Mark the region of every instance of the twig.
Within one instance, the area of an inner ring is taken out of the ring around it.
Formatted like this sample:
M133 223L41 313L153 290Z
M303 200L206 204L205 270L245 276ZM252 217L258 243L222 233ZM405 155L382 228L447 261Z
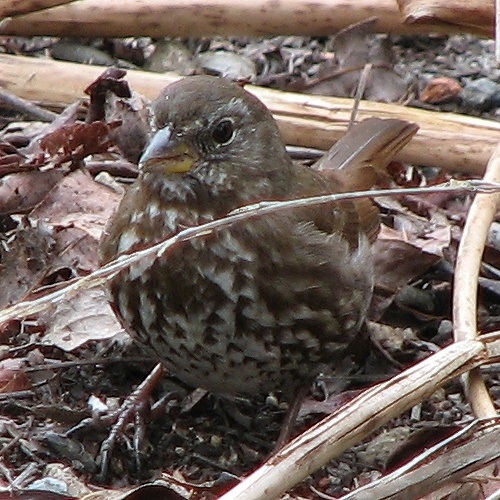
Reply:
M477 286L480 267L489 228L496 212L500 198L500 193L477 194L470 208L458 251L454 281L453 310L455 341L477 338ZM495 416L496 411L480 373L478 369L464 375L464 384L466 393L476 418L485 418ZM500 142L492 155L483 179L488 182L500 182Z
M354 3L341 0L300 0L277 2L273 0L234 1L230 0L207 0L195 2L187 0L133 0L117 2L97 0L81 0L64 6L15 18L4 29L2 34L30 36L37 35L92 37L113 37L136 36L162 37L247 36L259 37L285 34L325 36L372 16L378 17L377 29L381 32L404 33L455 32L470 28L443 23L438 19L424 26L402 22L400 13L394 0L358 0ZM491 25L474 26L469 29L485 36L491 36Z
M326 195L276 202L263 202L242 207L232 212L228 216L198 226L185 229L163 241L145 249L121 256L86 276L68 282L63 288L33 300L23 301L3 309L0 313L0 324L10 320L21 318L39 313L75 294L82 289L98 286L103 284L115 274L141 260L150 257L157 258L171 251L177 246L183 242L208 235L214 231L228 227L240 221L262 216L276 211L323 204L342 200L393 195L424 194L439 192L500 192L500 183L494 183L477 180L467 180L465 181L454 181L422 188L404 188L364 191Z
M11 109L18 111L32 119L47 122L52 122L58 115L48 110L46 110L26 100L16 96L8 92L1 87L0 88L0 103Z
M358 113L359 121L371 117L402 119L419 125L419 131L412 140L398 155L397 159L410 163L481 175L497 143L500 132L500 122L452 113L439 113L393 104L361 101ZM287 144L311 147L328 150L334 142L344 135L351 114L353 103L352 99L327 97L287 92L246 84L245 89L254 94L269 108L278 122L284 140ZM0 54L0 73L3 88L22 97L44 103L48 106L59 106L73 103L84 97L82 89L102 74L102 67L87 65L83 74L81 64L19 56ZM159 74L137 70L128 70L127 79L132 89L153 100L166 85L179 79L180 75L169 73Z
M371 73L373 68L373 64L369 63L364 65L363 69L360 76L356 90L356 93L354 97L354 103L348 127L349 130L353 125L355 121L359 107L361 99L363 98L366 88L368 78Z
M427 449L394 471L366 485L356 489L338 500L374 500L378 499L393 500L400 498L420 498L431 491L435 491L445 484L456 481L481 468L487 463L500 458L500 450L496 447L492 447L490 443L499 441L500 435L500 419L475 420L461 429Z
M390 379L366 390L347 404L296 438L244 480L218 500L270 500L276 498L332 459L363 439L388 421L429 396L437 389L461 373L482 364L487 357L487 347L477 339L453 343Z

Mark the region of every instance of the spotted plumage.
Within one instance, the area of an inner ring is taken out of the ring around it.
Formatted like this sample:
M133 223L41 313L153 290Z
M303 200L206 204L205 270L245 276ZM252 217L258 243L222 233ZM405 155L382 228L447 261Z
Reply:
M324 365L333 365L342 358L365 318L373 287L369 238L378 222L372 204L360 201L289 210L243 221L206 236L186 242L168 254L142 260L116 276L110 284L111 300L119 318L139 343L163 361L171 373L188 384L220 393L251 394L280 390L290 394L313 378ZM261 200L281 200L343 190L341 174L319 172L290 162L275 122L263 104L236 84L209 76L188 77L167 87L153 104L155 133L140 161L140 176L124 197L104 235L101 248L103 262L160 241L186 227L214 220L241 206Z

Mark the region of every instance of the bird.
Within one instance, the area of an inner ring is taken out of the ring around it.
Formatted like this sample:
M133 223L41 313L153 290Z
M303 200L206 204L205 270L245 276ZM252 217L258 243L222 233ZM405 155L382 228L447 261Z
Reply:
M108 282L110 301L119 320L139 345L162 362L170 373L190 387L225 395L252 396L278 391L290 400L325 367L340 364L365 321L373 291L374 274L371 246L379 227L379 212L369 198L282 210L247 219L181 243L173 252L147 257L123 269ZM201 75L185 77L167 86L151 105L152 134L139 162L139 173L105 228L100 247L102 264L157 243L187 228L219 219L239 208L261 201L278 201L369 188L381 170L413 136L417 127L403 120L371 118L355 126L350 134L313 167L291 161L277 124L267 106L240 85L216 76ZM364 157L353 162L351 153L368 150ZM375 136L375 153L365 145Z

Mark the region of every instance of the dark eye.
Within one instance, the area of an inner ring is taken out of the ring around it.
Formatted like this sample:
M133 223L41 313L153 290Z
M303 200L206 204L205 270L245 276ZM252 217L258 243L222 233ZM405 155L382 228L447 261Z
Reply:
M229 143L232 139L234 135L234 130L233 123L228 119L223 119L215 125L212 131L212 138L216 143L221 145Z

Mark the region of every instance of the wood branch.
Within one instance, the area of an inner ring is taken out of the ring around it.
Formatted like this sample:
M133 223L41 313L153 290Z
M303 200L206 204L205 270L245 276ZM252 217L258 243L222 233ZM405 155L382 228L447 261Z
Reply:
M202 2L187 0L130 0L119 2L96 0L81 0L74 3L19 17L3 23L0 34L31 36L36 35L98 37L148 36L155 37L194 37L219 35L226 36L268 36L282 34L311 35L330 35L350 25L374 16L378 17L377 30L389 33L426 33L430 31L446 33L463 31L463 27L458 27L443 23L423 26L404 24L395 0L358 0L354 2L343 0L297 0L282 2L271 0L255 0L251 2L228 0L209 0ZM483 26L466 27L475 33L486 36L492 35L490 22Z
M0 19L3 19L7 17L11 17L35 12L76 1L77 0L4 0L0 6Z
M471 205L458 249L454 281L453 300L454 336L455 340L475 339L478 335L477 328L477 286L483 255L491 224L495 217L500 201L500 193L492 193L490 194L478 194ZM475 369L464 375L464 386L467 397L476 418L485 418L497 415L494 405L479 369ZM483 180L490 182L500 182L500 141L489 162Z
M404 17L406 23L425 25L430 22L431 25L445 23L455 28L477 33L481 30L487 29L491 36L494 31L494 0L469 0L465 2L462 0L452 0L444 2L441 0L396 0Z
M416 136L400 154L399 159L411 163L431 166L480 175L484 170L500 136L500 122L449 113L430 112L402 106L361 101L358 120L372 116L403 119L417 123L421 127ZM292 145L312 147L326 150L346 132L354 100L300 94L278 91L249 85L245 87L262 100L271 110L278 122L285 141ZM84 97L83 90L103 72L104 68L50 60L0 54L0 84L11 93L47 106L65 106ZM131 69L126 77L134 90L151 99L155 98L163 87L180 77L172 73L159 74Z
M481 341L473 340L454 343L387 381L363 392L345 406L320 422L295 439L236 486L220 498L220 500L248 500L277 498L326 463L366 437L382 425L432 394L436 389L460 374L482 364L487 358L485 345ZM494 343L500 343L498 334Z
M497 442L500 438L500 419L496 419L478 420L427 450L390 474L385 475L379 479L355 490L341 498L341 500L395 500L403 498L420 498L445 484L466 482L465 476L482 468L486 464L500 457L500 449L491 446L491 442Z

